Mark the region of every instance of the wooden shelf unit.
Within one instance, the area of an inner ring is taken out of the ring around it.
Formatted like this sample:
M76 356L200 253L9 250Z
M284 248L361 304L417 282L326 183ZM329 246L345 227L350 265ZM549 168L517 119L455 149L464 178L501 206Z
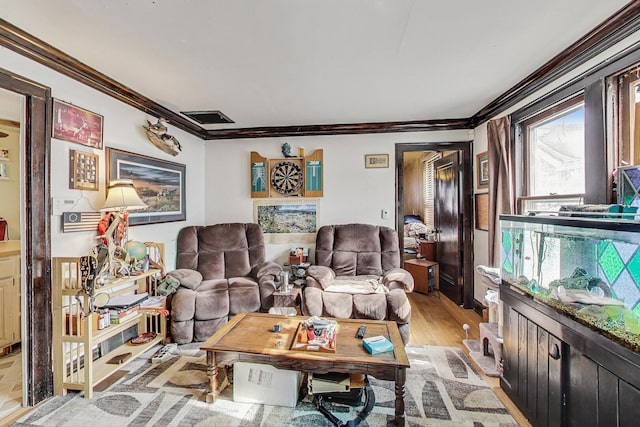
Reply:
M53 258L53 299L54 390L56 395L64 395L69 390L84 391L84 397L91 398L95 386L153 345L163 342L166 336L166 319L164 315L152 310L140 310L139 314L120 324L112 324L101 330L97 329L97 313L92 313L87 316L82 315L87 309L90 299L82 290L79 258ZM110 297L123 294L147 292L153 296L159 269L150 269L139 275L117 279L100 287L96 287L95 294L107 293ZM100 344L137 325L139 333L154 332L158 335L147 344L135 345L126 342L104 354L100 354ZM132 354L120 364L108 364L114 356L130 353ZM94 360L96 349L98 357Z

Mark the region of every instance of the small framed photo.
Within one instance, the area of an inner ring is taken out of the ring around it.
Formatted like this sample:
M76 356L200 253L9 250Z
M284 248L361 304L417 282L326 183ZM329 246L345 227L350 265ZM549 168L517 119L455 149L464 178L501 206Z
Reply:
M365 154L365 168L389 168L389 154Z
M0 179L3 180L8 180L9 178L7 166L7 163L1 162L0 163Z
M98 191L98 170L99 156L96 154L74 150L70 150L70 157L69 188L74 189Z
M57 99L53 99L53 120L52 137L98 149L103 149L103 116L64 102Z
M9 149L2 147L0 147L0 161L8 161L10 160Z
M483 189L488 188L489 180L489 163L488 152L485 151L476 155L477 184L477 189Z

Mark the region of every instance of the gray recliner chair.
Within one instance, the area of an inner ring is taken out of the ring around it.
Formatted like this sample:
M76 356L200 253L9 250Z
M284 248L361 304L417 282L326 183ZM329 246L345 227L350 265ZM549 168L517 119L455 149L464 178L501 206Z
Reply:
M365 224L326 225L319 229L316 238L315 265L308 267L302 307L304 315L343 318L354 318L396 321L405 345L409 340L410 332L411 305L406 294L413 291L414 281L410 273L400 267L400 251L397 233L392 228Z
M265 262L265 253L263 233L258 224L246 223L231 223L205 226L192 226L181 229L178 236L176 270L168 273L180 281L180 285L171 300L171 333L173 341L181 344L194 341L201 342L207 339L228 321L230 317L241 312L267 311L273 304L274 283L283 267L271 262Z

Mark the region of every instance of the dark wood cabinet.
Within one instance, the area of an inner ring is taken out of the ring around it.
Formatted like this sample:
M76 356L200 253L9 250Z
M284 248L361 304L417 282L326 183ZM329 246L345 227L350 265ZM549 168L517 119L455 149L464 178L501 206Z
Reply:
M534 426L636 426L640 424L640 355L520 292L504 284L501 287L501 298L503 302L503 365L502 388Z

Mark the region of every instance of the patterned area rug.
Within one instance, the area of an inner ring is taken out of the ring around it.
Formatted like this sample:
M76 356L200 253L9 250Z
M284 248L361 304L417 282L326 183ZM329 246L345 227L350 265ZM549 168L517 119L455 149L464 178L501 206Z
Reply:
M53 398L16 422L15 426L37 425L42 426L241 426L332 426L330 422L316 410L308 396L300 401L295 408L233 402L232 387L227 387L215 404L204 403L204 391L206 384L205 353L193 345L179 346L177 353L161 364L152 364L150 358L156 349L152 349L125 367L128 373L103 392L94 393L94 399L85 399L76 394ZM410 359L411 367L407 374L405 405L407 426L518 426L499 399L474 368L460 349L429 346L410 346L406 348ZM360 426L386 426L394 414L394 383L369 378L375 394L376 403L372 412ZM330 404L331 412L344 421L355 418L361 408Z

